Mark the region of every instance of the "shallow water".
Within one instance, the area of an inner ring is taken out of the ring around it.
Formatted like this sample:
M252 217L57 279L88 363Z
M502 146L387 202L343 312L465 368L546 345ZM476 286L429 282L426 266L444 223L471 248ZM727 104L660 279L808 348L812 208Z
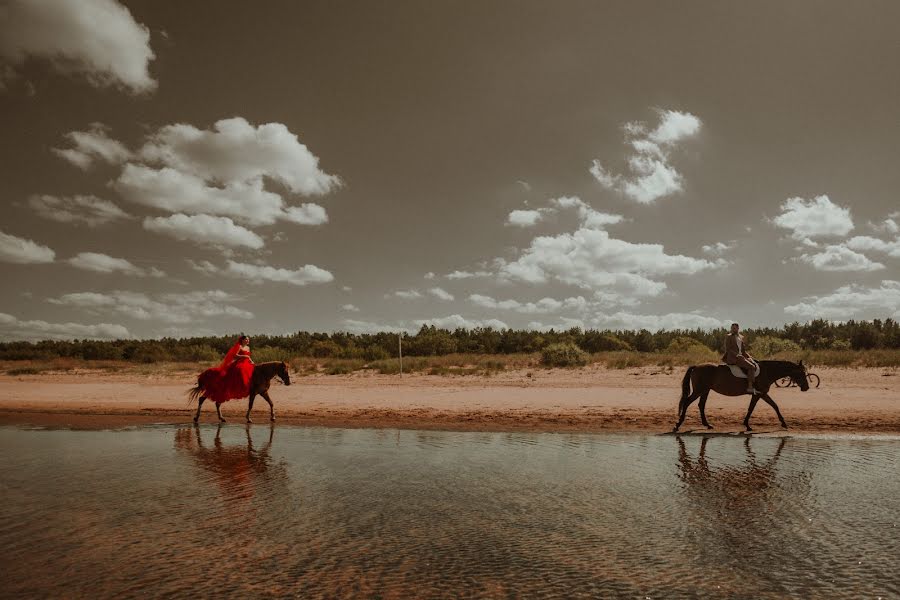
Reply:
M780 597L898 597L900 593L900 485L897 475L900 440L466 433L277 427L153 427L116 431L53 431L0 428L0 583L3 596L134 596L459 597Z

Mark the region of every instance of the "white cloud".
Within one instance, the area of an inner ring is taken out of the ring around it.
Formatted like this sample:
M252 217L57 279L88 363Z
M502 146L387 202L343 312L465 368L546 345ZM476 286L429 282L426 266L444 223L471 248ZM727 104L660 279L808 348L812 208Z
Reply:
M407 300L418 299L422 298L423 296L420 292L414 289L408 290L399 290L394 292L390 294L386 294L386 297L395 297Z
M454 300L454 296L448 292L439 287L433 287L428 290L429 293L434 296L441 300L450 301Z
M608 315L599 315L591 320L591 326L600 329L646 329L650 331L681 329L714 329L728 326L730 321L693 313L672 313L657 315L636 314L625 312L618 312Z
M63 223L83 223L91 227L102 225L117 220L131 217L112 202L90 195L80 195L69 197L60 197L49 195L32 195L28 201L28 205L41 217Z
M67 149L53 148L52 151L69 162L83 169L88 169L96 159L100 159L109 164L118 165L129 159L133 154L120 142L109 137L107 127L101 123L91 123L89 131L72 131L65 136L74 146Z
M885 253L894 258L900 258L900 237L896 238L892 241L887 241L867 236L856 236L846 241L846 246L857 251L873 251Z
M5 2L0 14L0 56L10 72L30 57L46 59L59 71L83 73L95 86L118 85L135 92L143 92L155 89L156 83L149 74L148 66L154 55L150 47L150 33L147 27L136 22L127 8L113 0L12 0Z
M886 268L883 264L872 261L865 256L843 245L829 245L823 251L813 254L804 254L798 257L797 260L809 264L819 271L873 271Z
M578 310L583 311L591 305L583 296L573 297L559 300L547 297L535 302L522 302L513 299L497 300L489 296L477 294L469 295L469 301L478 306L492 310L509 310L524 314L551 314L566 310Z
M405 328L366 321L351 319L344 319L342 322L342 331L358 334L372 334L382 332L392 332L394 333L407 332Z
M165 235L184 241L190 241L226 247L248 247L254 249L262 248L264 243L261 237L249 230L234 223L229 217L216 217L204 214L194 215L175 214L168 217L146 218L143 222L143 226L146 230Z
M507 217L507 225L519 227L532 227L541 221L546 211L536 209L534 210L520 210L512 210Z
M870 223L871 228L875 231L890 234L896 234L900 233L900 226L894 218L888 217L881 223Z
M843 286L828 294L821 296L812 296L805 298L803 302L785 307L785 312L795 317L806 319L822 318L826 319L843 320L854 317L863 318L878 318L891 317L895 319L900 318L900 281L892 280L883 280L878 288L854 284Z
M459 280L473 278L488 277L492 276L492 273L487 271L479 271L473 272L457 270L444 276L446 278L452 280Z
M29 264L48 263L53 262L56 253L51 249L27 239L4 233L0 230L0 262L4 262L22 264Z
M315 226L324 224L328 222L328 217L325 209L320 205L313 203L305 203L295 207L285 207L282 219L298 224Z
M650 277L677 274L693 274L720 266L716 262L684 256L666 254L662 245L654 244L632 243L612 238L606 231L582 228L573 233L536 237L514 262L501 261L500 274L506 278L534 283L544 283L554 280L585 288L607 287L644 296L657 296L665 290L666 284Z
M717 242L713 244L702 246L702 251L706 254L713 256L721 256L735 247L735 242L732 241L727 243L723 242Z
M82 252L67 261L72 265L78 268L100 273L109 273L120 272L127 275L142 277L144 276L159 277L164 277L165 273L156 268L144 269L136 266L126 259L116 258L102 253L86 252Z
M343 311L354 312L359 312L360 310L359 308L352 304L345 304L341 307Z
M625 219L621 215L599 212L594 209L577 196L566 196L550 200L555 207L562 209L576 209L580 222L582 227L590 229L601 229L608 225L618 224Z
M818 237L831 236L843 236L850 232L854 227L849 209L834 204L827 195L821 195L811 200L807 200L797 197L787 199L781 206L782 213L773 219L773 223L778 227L790 230L792 238L799 241Z
M152 320L167 323L193 323L200 318L223 317L246 319L252 319L255 314L229 304L242 299L221 290L209 290L184 293L157 294L154 298L144 293L125 291L113 291L108 293L86 292L71 293L47 300L54 304L80 308L96 314L106 314L113 312L139 320Z
M264 190L261 179L249 182L232 182L222 188L207 185L201 178L171 168L155 169L143 165L127 164L114 185L124 198L137 204L171 212L199 213L231 217L252 225L271 224L284 215L282 198L277 194Z
M444 329L453 330L461 328L464 329L487 328L500 329L508 329L507 324L502 321L495 319L488 319L484 320L474 319L468 319L456 314L444 317L419 320L414 320L413 323L417 329L424 325L433 326Z
M434 272L428 272L424 275L424 279L428 280L432 280L435 279L436 276Z
M71 322L61 323L51 323L41 320L21 320L14 316L4 313L0 313L0 334L6 340L26 340L31 341L42 340L89 339L124 339L132 337L128 329L123 326L115 324L103 323L92 325Z
M683 140L695 136L701 128L701 120L690 113L668 110L657 110L660 121L656 128L648 133L645 124L632 122L626 123L623 129L632 153L627 156L629 175L617 175L610 172L597 160L593 161L589 171L603 187L616 190L639 203L648 204L658 199L681 191L683 186L683 177L670 163L671 154Z
M307 265L294 269L279 268L266 265L243 263L227 260L225 268L220 268L207 261L195 262L189 261L192 267L209 275L224 275L249 281L257 284L265 282L272 282L287 283L298 286L304 286L310 284L331 282L334 278L330 272L313 265Z
M235 117L216 122L211 130L201 130L189 124L176 124L163 127L151 137L139 153L147 161L164 165L209 181L224 183L255 180L266 176L281 183L293 192L308 195L325 194L341 184L336 176L325 174L318 166L319 159L282 123L267 123L254 127L243 118Z

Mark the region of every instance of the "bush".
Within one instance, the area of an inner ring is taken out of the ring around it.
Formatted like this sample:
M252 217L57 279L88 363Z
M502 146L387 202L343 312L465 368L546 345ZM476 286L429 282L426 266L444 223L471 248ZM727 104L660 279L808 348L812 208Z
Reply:
M751 346L752 354L758 358L763 359L771 357L781 353L794 354L800 353L801 349L798 344L790 340L783 339L767 336L760 336L753 341Z
M666 348L665 352L669 354L679 354L708 353L709 349L706 345L690 337L679 336L671 341Z
M553 367L566 367L583 366L587 364L588 360L588 355L572 342L566 343L552 344L543 349L541 356L541 363L546 366Z
M135 349L131 357L131 360L142 363L152 363L170 361L171 357L167 350L161 344L155 343L143 343Z

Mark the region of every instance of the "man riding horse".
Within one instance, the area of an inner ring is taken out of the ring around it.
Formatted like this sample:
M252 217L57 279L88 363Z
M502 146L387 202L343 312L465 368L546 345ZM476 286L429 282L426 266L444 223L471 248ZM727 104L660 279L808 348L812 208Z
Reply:
M740 334L739 323L732 323L730 332L725 339L725 352L722 357L722 361L730 365L737 365L746 373L748 381L747 393L752 394L758 393L754 387L754 383L756 375L757 364L750 354L746 350L743 336Z

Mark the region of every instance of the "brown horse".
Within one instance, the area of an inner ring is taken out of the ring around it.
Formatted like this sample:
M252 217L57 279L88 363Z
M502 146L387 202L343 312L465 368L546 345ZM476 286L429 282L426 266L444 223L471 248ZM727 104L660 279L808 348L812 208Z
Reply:
M257 395L262 396L268 403L270 407L270 420L275 422L274 407L268 392L272 379L277 375L286 386L292 384L286 362L273 361L254 365L249 388L249 402L246 417L246 423L252 423L250 413ZM197 410L193 420L197 424L203 403L207 398L204 391L213 378L220 376L216 368L204 370L198 377L197 385L189 390L189 397L190 401L198 400ZM217 415L220 422L226 422L220 411L220 403L216 402Z
M715 391L720 394L728 396L739 396L748 394L746 379L735 377L727 365L710 364L692 366L688 368L682 382L682 395L679 405L679 418L672 431L677 432L684 421L688 407L699 398L699 407L702 424L708 429L712 428L705 415L705 406L710 391ZM749 420L760 397L774 409L783 428L788 427L777 405L767 392L774 382L785 377L790 377L805 393L809 388L806 369L802 361L795 363L787 361L759 361L760 372L755 381L755 388L758 393L752 395L744 422L747 431L752 431Z

